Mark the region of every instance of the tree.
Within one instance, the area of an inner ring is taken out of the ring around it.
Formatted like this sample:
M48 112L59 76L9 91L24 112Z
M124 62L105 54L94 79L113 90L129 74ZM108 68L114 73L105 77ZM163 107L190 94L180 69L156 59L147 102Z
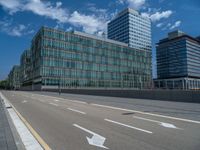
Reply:
M1 81L0 82L0 89L8 89L9 87L9 85L8 80L3 80Z

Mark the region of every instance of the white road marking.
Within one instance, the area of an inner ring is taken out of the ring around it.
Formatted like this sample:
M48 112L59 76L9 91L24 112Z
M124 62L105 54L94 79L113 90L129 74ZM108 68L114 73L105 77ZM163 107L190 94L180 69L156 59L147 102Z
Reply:
M76 124L74 124L72 125L80 129L93 135L92 138L86 137L89 144L95 146L100 147L106 149L110 149L104 146L104 141L105 143L106 138L89 130L80 126Z
M72 108L66 108L69 110L80 113L81 114L86 114L86 113Z
M149 115L159 117L170 119L182 121L187 122L193 123L200 124L200 121L191 120L187 119L180 118L168 116L156 114L148 113L140 111L133 110L127 109L116 107L103 105L92 103L90 105L101 107L108 108L116 110L120 110L125 111L138 113L146 115Z
M22 102L22 103L26 103L28 101L25 100L23 101Z
M52 103L48 103L55 106L58 106L58 104Z
M67 101L65 100L77 103L86 104L88 103L76 100L71 100L66 98L62 98L51 96L44 95L40 94L33 94L36 96L41 96L49 98L57 99Z
M175 126L175 125L163 122L162 121L160 125L167 128L179 129L181 129Z
M132 126L128 125L118 122L108 119L103 119L106 121L120 125L126 127L140 131L147 133L152 134L153 132L139 128Z
M14 111L13 109L8 109L8 111L10 115L17 130L23 142L23 145L24 143L26 149L28 150L32 150L36 149L38 150L42 150L42 148L38 142L33 136L27 128L23 123L21 120Z
M141 117L135 116L132 117L134 118L147 121L158 123L160 125L167 128L179 129L179 128L172 124L158 121L157 120L153 120Z
M54 101L56 102L60 101L56 99Z
M13 108L9 108L11 109L7 109L8 112L17 131L24 145L26 150L43 150L43 149L36 139L35 138L31 133L24 123L23 122L19 117L16 112L15 112ZM7 106L11 106L11 105L8 101L6 97L0 92L0 96L4 101Z
M76 100L64 99L62 100L68 100L69 101L78 103L82 104L86 104L88 103Z

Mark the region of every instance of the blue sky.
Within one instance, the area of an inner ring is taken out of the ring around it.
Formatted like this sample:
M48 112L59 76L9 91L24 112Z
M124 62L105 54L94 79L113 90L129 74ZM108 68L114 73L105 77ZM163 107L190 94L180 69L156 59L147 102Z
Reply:
M152 23L153 64L153 73L155 78L156 71L155 66L156 65L155 58L155 43L166 36L168 32L179 29L195 37L200 35L200 0L64 0L0 0L0 80L5 78L14 64L19 64L20 56L23 51L29 47L33 36L38 30L43 25L55 28L65 29L66 31L74 29L92 34L100 35L106 31L106 25L116 14L118 12L127 7L133 8L139 11L142 15L151 19Z

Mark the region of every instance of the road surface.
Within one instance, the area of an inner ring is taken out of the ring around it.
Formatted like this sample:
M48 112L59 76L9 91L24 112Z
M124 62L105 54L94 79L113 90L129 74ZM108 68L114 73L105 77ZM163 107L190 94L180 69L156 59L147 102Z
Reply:
M3 91L4 95L18 111L53 150L101 150L105 149L116 150L198 150L200 146L200 104L193 104L170 102L153 101L129 99L80 95L64 94L60 96L56 93L38 92Z

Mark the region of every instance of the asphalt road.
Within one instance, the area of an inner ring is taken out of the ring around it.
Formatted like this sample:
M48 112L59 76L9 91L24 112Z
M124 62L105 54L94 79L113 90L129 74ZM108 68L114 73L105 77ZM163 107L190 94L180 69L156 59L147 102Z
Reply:
M200 104L193 104L170 102L153 101L130 99L117 98L67 94L63 94L59 97L56 93L47 93L4 91L2 92L21 114L39 134L53 150L99 150L103 149L120 150L198 150L200 146L200 122L197 121L200 120Z

